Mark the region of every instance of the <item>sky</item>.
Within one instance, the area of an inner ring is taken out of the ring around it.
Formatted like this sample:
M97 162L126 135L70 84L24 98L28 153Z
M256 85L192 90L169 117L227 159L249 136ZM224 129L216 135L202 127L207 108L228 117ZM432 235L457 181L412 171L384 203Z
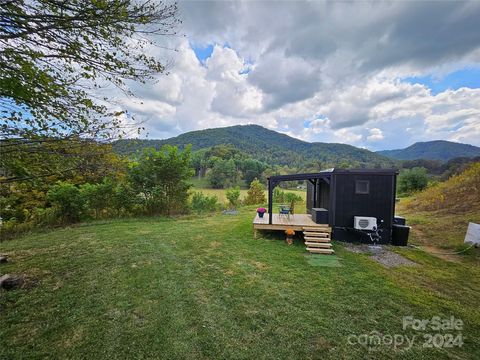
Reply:
M242 124L257 124L309 142L338 142L375 150L402 148L415 142L441 139L480 145L480 1L466 2L424 1L367 2L271 1L254 2L250 1L179 1L179 13L182 23L178 30L180 35L168 39L168 45L150 50L169 63L169 75L159 75L154 83L129 85L135 97L117 97L119 104L144 123L146 130L142 135L152 139L172 137L188 131ZM177 51L164 51L165 46Z

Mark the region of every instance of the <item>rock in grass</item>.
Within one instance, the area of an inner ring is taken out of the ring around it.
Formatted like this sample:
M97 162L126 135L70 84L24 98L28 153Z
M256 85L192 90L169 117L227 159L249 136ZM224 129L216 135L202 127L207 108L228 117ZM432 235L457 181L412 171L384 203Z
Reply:
M0 287L1 287L7 290L10 290L18 288L22 286L24 282L24 280L22 276L7 274L6 274L0 277Z
M8 262L8 260L6 256L0 255L0 263L4 263Z

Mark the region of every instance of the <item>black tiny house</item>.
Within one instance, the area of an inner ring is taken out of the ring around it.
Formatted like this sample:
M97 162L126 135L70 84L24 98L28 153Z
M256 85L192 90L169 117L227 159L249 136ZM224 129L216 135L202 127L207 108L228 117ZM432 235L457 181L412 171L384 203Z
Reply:
M393 169L331 169L316 173L273 176L269 178L269 211L271 215L273 189L278 183L284 181L307 180L307 212L312 215L312 219L328 219L328 223L332 229L332 235L333 239L345 241L371 241L370 234L374 233L373 229L378 229L380 237L375 239L379 243L391 243L392 226L395 214L396 182L397 171ZM369 226L370 219L375 226Z

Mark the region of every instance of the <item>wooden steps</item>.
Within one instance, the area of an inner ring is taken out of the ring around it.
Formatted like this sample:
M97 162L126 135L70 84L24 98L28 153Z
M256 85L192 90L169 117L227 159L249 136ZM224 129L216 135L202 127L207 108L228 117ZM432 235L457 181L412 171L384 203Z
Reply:
M307 249L310 253L321 254L334 254L334 250L333 249L329 249L313 248L307 248Z
M334 254L332 247L330 236L331 229L326 225L324 226L320 225L318 226L314 226L304 227L303 230L306 248L310 253L319 254Z
M330 242L326 243L316 242L307 242L306 240L305 244L307 247L322 248L331 248L332 246Z
M320 232L304 231L304 236L319 237L324 237L329 238L330 236L330 234L325 232Z
M304 237L305 241L314 242L321 242L328 243L330 242L330 238L311 237L306 236Z

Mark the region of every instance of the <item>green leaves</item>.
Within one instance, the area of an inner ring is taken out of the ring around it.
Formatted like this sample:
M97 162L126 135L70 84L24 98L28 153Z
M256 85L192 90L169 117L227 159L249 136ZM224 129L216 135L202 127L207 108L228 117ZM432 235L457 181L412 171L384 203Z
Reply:
M403 170L398 177L398 189L399 193L404 194L409 194L418 191L424 190L428 185L428 177L426 169L422 167L415 167L415 168Z
M23 109L22 113L16 112L2 113L2 136L10 138L32 139L41 136L59 136L65 138L69 136L114 137L124 130L119 129L120 121L111 121L112 115L106 106L92 99L91 90L109 82L125 90L124 80L142 81L164 71L164 66L154 57L144 53L142 42L138 36L147 26L151 35L170 35L178 22L176 4L167 4L148 1L116 0L76 1L44 0L26 1L15 1L2 5L2 16L0 30L0 108Z
M237 207L240 203L240 189L237 185L237 187L228 189L225 195L229 202L229 203L233 208Z
M187 207L188 191L191 186L188 181L193 174L190 164L190 147L181 152L175 147L166 145L158 151L152 148L145 149L138 157L129 170L128 177L134 191L142 195L147 212L151 214L164 214L168 215L185 211Z

